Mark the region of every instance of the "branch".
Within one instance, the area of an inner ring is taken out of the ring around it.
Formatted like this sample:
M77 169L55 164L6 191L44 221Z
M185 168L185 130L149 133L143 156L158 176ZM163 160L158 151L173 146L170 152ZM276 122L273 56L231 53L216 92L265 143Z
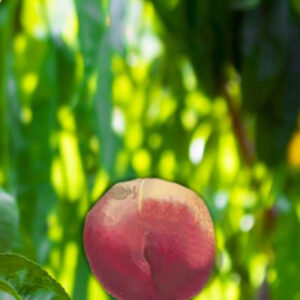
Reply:
M250 140L248 139L242 118L241 118L239 109L235 106L232 98L228 91L227 87L226 83L226 80L222 86L221 91L222 95L226 101L229 112L232 122L233 129L241 152L241 154L248 166L253 166L254 160L254 147Z

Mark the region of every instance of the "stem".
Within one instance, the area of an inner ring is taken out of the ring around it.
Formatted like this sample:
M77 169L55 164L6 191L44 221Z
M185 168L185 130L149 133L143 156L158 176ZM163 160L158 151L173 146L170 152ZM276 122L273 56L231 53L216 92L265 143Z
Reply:
M242 118L241 118L239 109L234 104L234 102L226 86L226 80L225 82L222 86L221 91L221 93L225 100L226 101L229 112L232 122L233 130L235 134L241 153L241 154L248 166L253 166L254 160L254 148L246 133L246 132Z

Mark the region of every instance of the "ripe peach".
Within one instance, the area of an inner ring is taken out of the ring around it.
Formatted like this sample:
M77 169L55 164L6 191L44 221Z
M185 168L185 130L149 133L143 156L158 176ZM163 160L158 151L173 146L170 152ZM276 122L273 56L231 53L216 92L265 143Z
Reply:
M188 299L198 294L205 284L213 266L215 247L213 224L208 211L203 201L192 191L180 185L158 179L138 179L115 184L96 204L87 215L84 231L84 241L85 249L92 271L107 291L119 300L179 300Z

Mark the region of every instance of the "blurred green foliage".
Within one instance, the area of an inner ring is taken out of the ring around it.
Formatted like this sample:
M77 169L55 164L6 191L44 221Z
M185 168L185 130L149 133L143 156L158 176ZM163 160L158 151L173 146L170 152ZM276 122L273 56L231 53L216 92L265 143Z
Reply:
M214 219L217 244L215 269L206 287L196 299L204 300L267 299L300 300L300 126L299 121L300 89L300 2L296 0L100 0L3 0L0 4L0 186L17 200L20 213L20 231L10 250L23 255L43 266L66 290L72 299L112 299L101 287L92 275L83 251L82 232L85 215L99 196L115 182L140 177L159 177L181 183L193 189L204 197ZM13 202L4 207L0 192L0 226L9 221L3 228L15 230L18 214ZM5 250L12 243L8 238ZM5 218L7 212L15 217Z

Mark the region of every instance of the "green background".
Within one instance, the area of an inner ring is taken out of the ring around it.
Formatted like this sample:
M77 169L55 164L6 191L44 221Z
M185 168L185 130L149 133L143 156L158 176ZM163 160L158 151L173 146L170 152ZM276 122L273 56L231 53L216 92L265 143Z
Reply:
M205 199L214 220L217 247L214 271L204 291L194 299L206 300L213 299L300 300L300 126L298 117L300 104L300 1L296 0L110 0L3 0L0 4L0 186L16 199L19 209L19 229L13 242L8 246L7 238L16 228L16 224L7 225L8 220L18 220L17 206L0 203L0 243L5 243L5 250L21 254L43 266L65 289L72 299L112 299L101 287L92 275L83 250L82 232L86 213L99 197L115 182L141 177L158 177L178 182L193 189Z

